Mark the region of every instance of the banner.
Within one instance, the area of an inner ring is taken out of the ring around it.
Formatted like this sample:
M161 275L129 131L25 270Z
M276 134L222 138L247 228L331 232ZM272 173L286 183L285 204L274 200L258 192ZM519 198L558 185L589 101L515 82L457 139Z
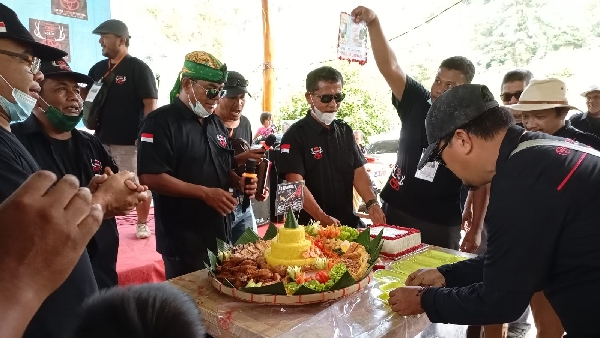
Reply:
M299 181L297 182L287 182L278 184L276 195L276 210L275 215L282 215L286 213L289 208L291 208L295 211L300 211L303 207L303 193L304 181Z
M366 24L363 22L356 24L348 13L342 12L340 15L340 23L338 37L338 47L337 49L338 59L343 60L347 60L350 62L357 62L363 66L367 61L367 36L368 34Z
M36 41L49 46L60 49L69 54L65 57L65 61L70 62L70 52L69 30L69 26L65 24L29 18L29 28L30 32Z
M87 10L87 0L51 0L51 13L57 15L86 20L88 19Z

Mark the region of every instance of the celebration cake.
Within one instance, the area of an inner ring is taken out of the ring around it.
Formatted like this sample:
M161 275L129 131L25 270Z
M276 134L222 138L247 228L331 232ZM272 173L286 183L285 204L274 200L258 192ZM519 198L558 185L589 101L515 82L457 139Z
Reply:
M312 265L316 262L316 258L320 256L320 252L316 252L319 248L314 248L315 253L311 255L311 250L312 242L308 239L306 239L306 235L304 227L298 225L295 217L287 217L284 226L278 229L278 233L276 237L271 240L270 247L265 250L264 257L270 266L301 266Z
M375 224L370 227L371 231L370 234L373 239L379 232L383 231L383 245L380 254L385 257L394 259L420 249L423 245L421 242L421 235L419 230L415 229L382 224Z

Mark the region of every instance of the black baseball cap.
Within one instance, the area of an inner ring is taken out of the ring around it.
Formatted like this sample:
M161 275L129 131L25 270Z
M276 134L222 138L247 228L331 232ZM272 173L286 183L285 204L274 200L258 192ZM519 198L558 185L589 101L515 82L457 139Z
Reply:
M227 80L223 88L226 92L225 97L234 97L240 94L244 93L248 94L248 96L252 97L247 90L248 82L240 73L233 71L228 72Z
M499 106L493 95L485 85L473 84L465 84L450 89L442 94L434 101L427 114L425 122L428 143L429 145L418 164L417 169L423 168L428 162L432 162L437 154L439 144L442 139L453 132L484 113L490 109Z
M113 34L121 37L130 38L130 37L127 25L123 22L119 20L114 19L110 19L100 24L96 29L94 29L92 33L97 35L106 34Z
M41 64L40 69L46 78L52 77L54 75L66 75L70 76L78 83L84 83L89 86L93 83L93 79L90 77L84 74L72 71L72 70L68 64L64 59L53 61L43 61Z
M15 40L23 43L31 47L33 56L38 58L43 61L46 60L56 60L67 56L67 53L59 49L51 47L35 41L31 34L23 25L14 11L5 5L0 3L0 38Z

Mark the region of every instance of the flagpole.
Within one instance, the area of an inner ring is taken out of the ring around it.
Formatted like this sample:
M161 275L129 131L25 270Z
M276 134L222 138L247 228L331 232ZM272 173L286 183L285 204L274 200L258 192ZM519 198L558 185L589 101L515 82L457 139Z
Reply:
M262 0L263 26L264 50L263 77L263 91L262 106L263 112L269 112L273 113L273 98L274 94L273 71L272 59L273 51L270 28L268 5L268 0Z

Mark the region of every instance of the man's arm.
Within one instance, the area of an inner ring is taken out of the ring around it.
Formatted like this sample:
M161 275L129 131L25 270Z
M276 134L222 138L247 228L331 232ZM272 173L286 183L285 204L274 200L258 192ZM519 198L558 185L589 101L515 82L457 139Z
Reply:
M135 70L135 79L134 83L136 90L137 96L143 100L144 108L144 116L146 116L151 112L158 108L157 107L158 90L156 84L156 80L152 71L144 62Z
M431 321L459 324L494 324L514 321L522 314L533 294L541 289L551 265L555 244L559 237L563 221L567 212L562 195L554 189L537 185L533 181L513 180L495 180L493 194L486 221L488 228L488 244L483 271L483 283L459 288L432 288L423 293L421 304Z
M144 116L146 116L151 112L157 109L157 99L155 98L145 98L144 100L143 98L144 110Z
M474 252L481 244L481 233L483 229L485 216L489 200L490 184L480 188L480 189L468 192L468 196L465 205L465 212L463 215L468 212L467 208L471 208L471 217L470 224L468 224L468 229L461 245L461 251L470 252ZM465 221L463 216L463 222Z

